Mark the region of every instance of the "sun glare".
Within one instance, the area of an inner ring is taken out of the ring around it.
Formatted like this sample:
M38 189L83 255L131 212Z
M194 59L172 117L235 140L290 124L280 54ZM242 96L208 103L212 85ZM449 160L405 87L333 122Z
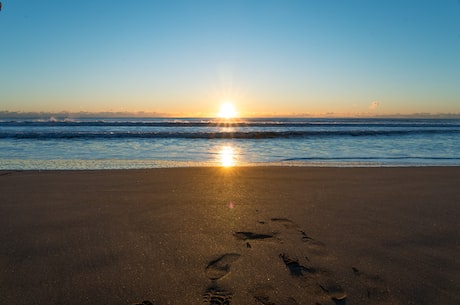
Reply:
M236 117L237 115L236 109L235 108L231 102L226 102L222 104L219 112L218 115L219 118L227 119L231 119Z
M219 153L220 157L220 162L223 167L230 167L234 166L236 162L235 160L234 151L232 147L230 146L223 146Z

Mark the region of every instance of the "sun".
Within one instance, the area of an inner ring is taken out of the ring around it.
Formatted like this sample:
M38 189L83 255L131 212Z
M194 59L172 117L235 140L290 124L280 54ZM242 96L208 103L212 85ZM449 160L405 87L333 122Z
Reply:
M219 118L228 119L236 118L237 114L236 110L232 102L227 101L222 104L219 112L218 115Z

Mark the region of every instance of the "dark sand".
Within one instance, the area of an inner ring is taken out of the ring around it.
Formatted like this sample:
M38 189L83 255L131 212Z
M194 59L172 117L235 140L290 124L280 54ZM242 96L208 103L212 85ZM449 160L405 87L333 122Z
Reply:
M146 301L159 304L323 304L460 304L460 167L430 168L256 168L202 168L102 171L0 172L0 304L37 304L50 305L97 304L126 305Z

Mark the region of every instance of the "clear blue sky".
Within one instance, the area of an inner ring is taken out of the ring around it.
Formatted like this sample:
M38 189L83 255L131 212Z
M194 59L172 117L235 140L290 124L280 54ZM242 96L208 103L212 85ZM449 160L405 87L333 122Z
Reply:
M238 1L161 1L153 0L124 1L2 0L3 8L0 12L0 110L19 111L143 111L185 116L207 116L217 112L222 99L232 99L241 115L263 115L318 114L357 115L401 113L460 113L460 0L345 1L341 0L259 1L244 0Z

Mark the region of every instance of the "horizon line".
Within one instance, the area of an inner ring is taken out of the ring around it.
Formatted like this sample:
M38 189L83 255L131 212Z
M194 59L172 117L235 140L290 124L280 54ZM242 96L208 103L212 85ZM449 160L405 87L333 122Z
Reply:
M54 117L66 118L70 117L81 118L185 118L208 119L214 119L218 117L214 116L200 116L177 114L143 111L55 111L18 111L0 110L0 119L9 118L19 118L36 117L40 118L47 117L49 118ZM234 120L256 118L460 118L460 113L428 113L424 112L416 113L389 113L385 114L367 113L336 113L330 112L317 114L310 113L272 114L266 114L250 115L234 118Z

